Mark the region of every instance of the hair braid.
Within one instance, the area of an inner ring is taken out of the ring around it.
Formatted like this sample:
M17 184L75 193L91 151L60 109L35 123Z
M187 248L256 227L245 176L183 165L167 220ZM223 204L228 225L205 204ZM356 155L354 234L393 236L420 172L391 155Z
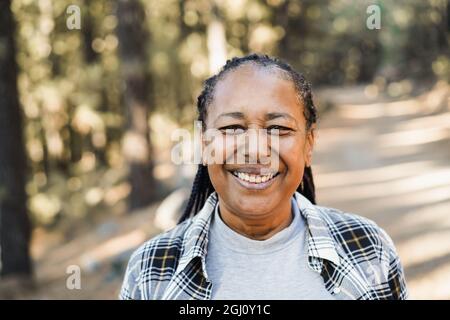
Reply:
M297 191L304 195L305 197L311 201L311 203L316 204L315 195L315 186L314 184L312 171L311 167L307 166L306 168L305 166L302 182L297 189Z

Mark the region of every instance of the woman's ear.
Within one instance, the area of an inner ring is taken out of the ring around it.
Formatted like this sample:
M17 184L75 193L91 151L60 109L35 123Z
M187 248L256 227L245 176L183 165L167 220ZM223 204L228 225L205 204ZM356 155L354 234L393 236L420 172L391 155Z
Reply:
M316 125L312 124L311 128L308 131L306 136L305 147L304 154L305 152L305 166L310 167L312 163L312 154L315 141L315 133Z

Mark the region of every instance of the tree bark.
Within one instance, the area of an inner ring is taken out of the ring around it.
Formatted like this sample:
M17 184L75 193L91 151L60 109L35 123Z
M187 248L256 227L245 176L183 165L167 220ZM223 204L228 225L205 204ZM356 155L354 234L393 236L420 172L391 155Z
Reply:
M26 163L22 132L22 122L18 96L17 81L17 65L15 59L15 47L14 40L15 24L10 7L11 0L0 1L0 275L3 277L7 275L31 275L31 260L29 254L30 225L27 213L26 202L27 198L25 193Z
M157 194L152 171L153 167L151 157L150 131L148 121L150 108L149 97L149 89L151 85L147 64L146 44L149 37L145 27L146 15L141 3L137 0L118 0L117 5L117 13L118 21L117 34L119 42L119 52L121 67L121 71L124 83L123 101L126 109L127 117L127 123L123 143L123 151L130 170L129 176L131 187L129 202L130 209L140 208L149 204L156 198Z

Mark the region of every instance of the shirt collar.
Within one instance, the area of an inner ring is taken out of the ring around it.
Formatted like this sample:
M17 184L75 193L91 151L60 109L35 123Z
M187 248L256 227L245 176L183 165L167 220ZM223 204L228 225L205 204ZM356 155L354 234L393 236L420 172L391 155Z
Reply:
M328 224L324 219L324 215L320 212L319 208L311 203L308 199L298 192L295 192L294 197L300 211L305 218L307 223L307 228L309 236L308 239L308 254L309 256L328 260L339 266L340 264L340 259L336 249L335 241L332 238Z
M339 266L340 262L339 256L336 250L335 243L332 238L327 224L320 212L318 208L314 205L305 197L298 192L295 192L294 197L302 215L306 220L308 235L307 239L308 243L308 256L328 260ZM207 277L205 261L207 249L209 230L211 219L218 201L217 193L213 192L208 198L201 210L193 217L186 231L183 241L183 250L176 272L177 273L181 272L189 264L191 260L197 257L201 259L203 274Z
M187 226L183 241L183 251L177 268L175 274L181 272L193 259L197 257L201 258L202 267L204 275L207 277L205 261L207 249L209 230L212 216L216 205L218 201L217 193L213 192L207 199L203 207L191 220L189 226Z

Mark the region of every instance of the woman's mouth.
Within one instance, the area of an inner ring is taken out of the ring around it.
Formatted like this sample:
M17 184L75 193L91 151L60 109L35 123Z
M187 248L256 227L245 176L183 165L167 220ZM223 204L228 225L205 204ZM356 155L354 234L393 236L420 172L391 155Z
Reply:
M279 174L279 172L274 173L262 174L254 174L243 172L237 170L230 172L240 184L242 186L248 189L253 189L260 190L268 188L274 182L276 178Z

